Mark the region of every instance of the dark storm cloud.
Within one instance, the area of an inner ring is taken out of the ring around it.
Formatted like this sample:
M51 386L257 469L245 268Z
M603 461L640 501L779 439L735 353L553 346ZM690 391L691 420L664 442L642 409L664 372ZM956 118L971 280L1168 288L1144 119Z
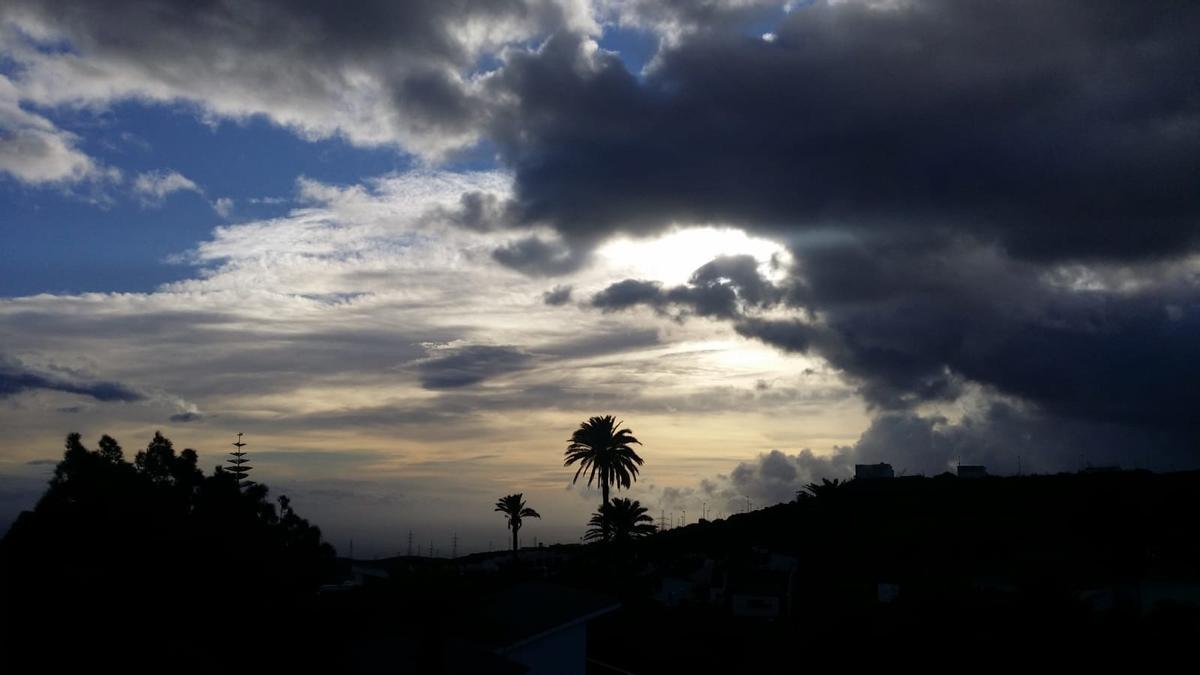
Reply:
M724 255L716 258L697 269L690 278L690 284L708 287L727 285L735 289L738 295L749 303L758 306L769 306L778 301L780 293L778 289L760 275L758 261L751 255Z
M797 271L791 301L813 313L814 320L749 318L736 324L738 332L790 351L816 353L860 383L867 400L884 408L900 408L924 401L954 398L964 380L979 383L1064 416L1150 427L1170 427L1194 433L1198 425L1189 409L1189 388L1200 376L1200 290L1191 276L1178 281L1147 279L1141 289L1084 289L1050 282L1039 268L1014 263L987 251L954 247L902 255L885 247L850 246L796 251Z
M491 378L525 369L530 365L531 355L512 347L502 346L475 345L447 350L448 353L421 361L416 365L421 385L427 389L449 389L470 386Z
M12 0L0 8L0 24L8 20L31 34L48 33L56 45L61 41L86 60L86 73L68 61L66 71L87 81L65 97L152 97L159 100L189 99L221 115L241 117L257 113L313 136L342 135L359 144L398 144L408 150L436 154L474 142L484 108L471 92L467 78L478 68L480 58L505 46L580 23L567 6L550 0L510 0L467 2L365 0L349 6L314 0L251 0L243 2L179 2L172 0L115 0L111 2Z
M756 508L790 500L808 484L826 479L848 479L853 477L855 464L889 463L898 475L935 475L954 470L958 464L983 465L992 475L1004 475L1076 471L1092 466L1119 466L1126 469L1177 470L1194 466L1194 454L1187 448L1173 443L1179 438L1170 431L1133 429L1119 424L1085 423L1045 415L1022 406L995 401L983 408L971 410L955 423L940 415L921 415L911 412L887 412L876 417L854 446L835 447L831 453L819 455L807 449L792 454L775 449L747 461L738 462L730 472L701 480L699 485L664 494L667 508L696 508L702 499L734 513L742 509L748 496Z
M1200 30L1200 5L1169 2L971 2L928 0L872 9L856 2L798 7L778 27L773 42L725 32L701 31L661 55L657 68L639 81L612 55L587 56L576 38L558 34L536 54L515 54L491 84L509 95L510 106L497 111L493 134L516 175L515 210L523 222L552 224L570 240L592 241L606 231L658 229L674 222L736 222L779 235L830 227L882 233L931 229L968 233L1025 259L1142 258L1176 254L1195 244L1200 193L1200 60L1195 58L1195 36Z
M481 192L465 192L460 197L456 208L436 207L423 218L428 221L443 221L478 232L486 232L496 230L511 223L506 211L506 205L497 195Z
M820 357L836 368L880 415L875 424L908 422L910 428L951 429L956 443L986 447L987 434L979 429L1012 431L1024 424L1045 430L1055 424L1078 431L1054 436L1066 449L1038 443L1032 451L1064 462L1080 449L1130 456L1148 452L1158 459L1189 453L1195 459L1200 433L1191 391L1200 379L1200 288L1188 266L1150 265L1106 271L1102 268L1052 268L1008 258L992 247L938 240L905 241L873 239L793 247L794 262L784 287L764 286L759 298L780 298L791 316L761 311L770 304L741 302L736 313L708 315L729 320L737 333L787 351ZM615 283L593 299L593 305L611 312L641 304L676 318L698 313L694 299L710 275L697 273L687 285L672 289L633 280ZM949 403L979 385L988 394L1017 400L1019 413L1003 414L1000 406L965 426L943 427L910 411L923 404ZM946 441L921 445L933 456L942 456Z
M653 307L661 306L665 301L665 295L661 283L657 282L631 279L627 279L612 284L592 297L590 302L592 306L605 311L615 311L630 308L639 305L645 305Z
M548 276L564 274L575 270L582 266L587 258L587 253L579 248L557 241L549 241L534 234L512 242L494 250L492 255L493 259L503 265L532 276Z
M889 462L899 471L929 475L952 470L957 463L985 465L994 474L1037 473L1078 470L1091 466L1116 466L1157 470L1176 470L1195 467L1195 449L1180 441L1180 435L1173 429L1134 428L1115 422L1097 422L1066 419L1023 406L1004 402L995 402L954 422L936 415L922 416L910 412L885 414L876 419L852 448L845 449L855 461L864 463Z
M607 312L624 310L641 304L663 313L669 306L681 310L676 319L689 315L730 319L741 317L746 308L760 309L769 308L782 298L784 292L759 274L757 259L748 255L732 256L720 256L699 268L692 274L687 284L666 288L658 282L629 279L614 283L594 295L590 301L591 306Z
M122 384L114 382L75 379L74 375L41 373L26 367L20 362L14 359L0 355L0 399L17 395L27 391L40 389L58 391L86 396L105 402L115 401L126 402L138 401L144 398L142 394Z
M1060 465L1086 446L1121 456L1196 457L1200 439L1192 389L1200 377L1200 289L1194 269L1172 276L1163 271L1196 251L1200 229L1200 4L1182 2L917 0L893 3L807 3L780 21L770 41L749 37L731 3L633 3L635 22L678 29L645 75L630 74L622 60L563 27L561 11L548 3L364 3L352 13L325 3L6 2L6 14L32 13L63 30L78 53L129 67L128 77L196 96L234 91L242 98L231 110L263 110L306 131L339 129L364 142L406 141L433 152L486 137L515 178L513 199L470 193L442 217L479 232L538 225L492 253L495 262L536 277L570 273L588 261L591 249L616 231L646 234L687 223L733 224L787 242L794 260L784 280L768 281L746 257L717 258L677 287L636 279L618 281L590 298L590 306L608 313L643 306L678 320L696 316L727 321L740 334L787 351L822 357L856 386L878 416L854 451L863 457L912 456L902 463L934 470L969 446L987 449L979 461L996 462L1027 433L1030 452ZM464 347L418 362L417 373L427 389L461 388L530 366L535 358L514 347ZM479 60L458 29L516 17L552 35L536 49L510 48L488 76L467 80ZM775 459L737 474L764 499L816 470L793 458L792 469ZM363 71L372 73L385 109L362 120L345 120L344 95ZM913 411L958 399L969 390L1000 402L957 422ZM375 374L402 360L387 340L358 357ZM310 346L323 373L343 367L342 353L321 340ZM0 394L34 387L40 376L0 371ZM264 350L258 357L286 376L298 355ZM527 393L530 402L562 395L551 387ZM94 397L121 395L98 384ZM230 391L247 383L226 377Z
M179 423L189 423L203 420L203 415L195 412L180 412L182 413L173 414L168 418L170 422Z
M560 306L568 303L571 299L573 288L569 285L558 285L542 294L544 304L551 306Z
M451 135L474 127L479 111L462 85L447 72L439 70L431 70L409 75L398 83L395 102L397 111L418 133L436 135Z

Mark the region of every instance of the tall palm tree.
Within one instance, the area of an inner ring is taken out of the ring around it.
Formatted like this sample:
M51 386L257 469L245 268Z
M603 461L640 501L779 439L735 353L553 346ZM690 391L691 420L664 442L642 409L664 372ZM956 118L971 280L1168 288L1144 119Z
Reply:
M625 542L650 535L658 529L652 523L654 519L647 514L647 508L641 506L639 501L626 498L615 498L608 504L601 506L599 511L594 514L589 522L590 526L585 535L586 540L607 539L611 538L614 542Z
M609 487L627 488L636 480L642 460L631 446L640 443L628 428L620 428L622 423L611 415L591 417L574 432L566 449L564 467L578 462L579 466L572 482L576 482L583 473L587 471L589 488L598 479L602 495L602 506L609 504Z
M540 514L531 508L527 508L523 498L523 492L503 497L499 499L494 510L503 513L507 516L508 526L512 531L514 558L517 554L519 545L518 534L524 518L540 518Z

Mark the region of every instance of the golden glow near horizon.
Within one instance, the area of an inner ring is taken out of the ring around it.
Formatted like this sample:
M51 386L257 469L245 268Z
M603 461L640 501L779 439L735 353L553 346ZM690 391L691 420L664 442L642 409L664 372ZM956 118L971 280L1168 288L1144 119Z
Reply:
M21 478L28 502L38 495L69 431L81 431L90 446L105 432L114 435L132 457L157 430L199 452L206 471L220 463L234 432L245 431L258 479L295 497L302 510L336 539L387 542L398 532L456 529L466 550L481 548L494 528L490 506L498 495L522 490L545 517L528 531L548 541L573 540L599 495L581 485L572 486L561 457L569 433L590 415L617 414L644 440L646 465L631 495L658 509L673 502L699 513L701 480L719 481L737 466L773 449L825 453L854 441L868 423L862 401L817 359L785 353L737 335L727 323L699 318L676 320L641 306L607 314L589 306L591 295L624 278L684 285L695 270L720 255L749 255L773 278L788 261L784 246L729 227L678 228L653 239L616 239L601 246L590 265L558 278L524 276L493 262L491 252L511 234L469 232L420 220L434 204L454 204L463 190L500 184L494 175L448 177L413 172L380 178L371 190L304 184L312 204L283 217L225 225L194 250L202 269L193 277L142 293L50 295L0 299L0 331L10 355L34 371L120 383L143 395L136 401L102 401L55 389L35 389L1 401L0 473ZM426 381L429 363L450 358L440 369L466 377L459 386ZM572 287L569 302L548 306L542 295L558 284ZM454 357L480 348L487 357L455 363Z

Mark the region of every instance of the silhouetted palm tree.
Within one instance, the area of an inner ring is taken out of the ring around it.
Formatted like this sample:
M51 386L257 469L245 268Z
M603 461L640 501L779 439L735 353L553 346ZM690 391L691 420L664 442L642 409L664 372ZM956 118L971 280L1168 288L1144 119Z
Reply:
M540 514L531 508L527 508L523 498L523 492L503 497L498 501L494 510L506 514L508 521L508 527L512 530L514 558L517 554L518 548L518 532L522 525L523 518L540 518Z
M602 493L602 506L609 504L609 489L613 484L618 488L628 488L636 478L643 461L632 448L631 444L641 444L628 428L619 428L622 423L612 416L592 416L574 432L565 453L564 467L579 462L579 467L573 479L574 484L584 472L588 472L588 487L597 479Z
M814 482L808 484L801 490L797 492L797 499L801 499L813 497L817 498L832 494L846 483L838 479L831 480L823 478L820 484Z
M639 501L622 498L615 498L608 504L601 506L599 511L593 514L589 522L590 526L585 535L586 540L606 539L610 538L615 542L625 542L653 534L657 529L652 523L654 519L647 514L647 508L641 506Z

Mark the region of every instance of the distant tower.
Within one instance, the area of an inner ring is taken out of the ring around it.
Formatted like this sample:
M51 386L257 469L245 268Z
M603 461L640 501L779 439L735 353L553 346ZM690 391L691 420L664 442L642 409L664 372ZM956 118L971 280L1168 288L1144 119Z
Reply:
M408 538L407 555L411 557L413 553L413 534L410 529L408 533Z
M242 450L247 444L242 441L243 433L237 433L237 441L232 444L237 449L229 453L233 457L226 460L234 465L227 470L234 474L239 487L249 486L255 483L246 477L246 473L254 468L248 465L249 460L245 459L246 452Z

